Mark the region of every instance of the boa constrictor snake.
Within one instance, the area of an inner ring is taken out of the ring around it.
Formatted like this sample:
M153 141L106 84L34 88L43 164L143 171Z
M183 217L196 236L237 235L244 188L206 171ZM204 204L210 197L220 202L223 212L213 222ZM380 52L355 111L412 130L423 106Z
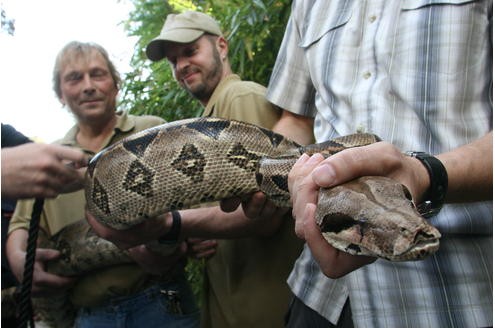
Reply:
M330 155L347 148L363 146L378 141L376 136L368 134L356 134L309 146L301 146L271 131L245 123L214 118L196 118L169 123L139 132L103 150L94 157L88 167L85 191L88 209L100 222L117 229L128 229L148 218L173 210L187 208L196 204L247 194L261 190L276 204L283 207L291 207L287 183L288 172L302 153ZM316 219L326 240L337 249L353 254L374 256L393 261L419 260L435 252L439 246L440 233L417 212L406 188L392 179L381 177L364 177L330 189L320 188ZM125 251L120 250L111 243L96 236L86 221L82 220L65 228L46 242L45 247L56 248L62 252L61 260L47 264L47 270L60 275L79 275L99 268L132 261ZM75 314L66 294L59 299L37 302L49 320L59 327L72 325Z
M376 136L368 134L356 134L339 138L323 143L303 147L269 130L245 123L215 118L196 118L169 123L140 132L104 150L95 156L88 167L86 197L89 211L104 224L117 229L127 229L149 218L168 211L190 207L195 204L248 194L260 190L279 206L291 207L287 184L287 177L291 167L302 153L312 154L318 152L329 156L346 148L361 146L378 141ZM353 254L374 256L396 261L421 259L438 250L440 233L419 215L405 187L390 179L381 177L364 177L334 188L320 190L317 211L317 221L326 240L337 249Z
M291 207L287 184L287 176L292 166L302 153L314 154L318 152L328 156L347 148L363 146L378 141L376 136L368 134L355 134L308 146L301 146L271 131L246 123L215 118L194 118L165 124L139 132L103 150L95 156L89 164L85 190L88 210L101 222L116 229L128 229L148 218L173 210L186 208L196 204L247 194L260 190L279 206ZM439 246L440 233L417 212L406 188L393 180L383 177L363 177L337 187L320 189L316 219L326 240L335 248L352 254L374 256L393 261L419 260L435 252ZM97 237L84 220L68 226L51 238L50 245L62 252L62 260L48 264L49 271L63 275L77 275L102 267L131 261L126 252L118 249L110 242Z

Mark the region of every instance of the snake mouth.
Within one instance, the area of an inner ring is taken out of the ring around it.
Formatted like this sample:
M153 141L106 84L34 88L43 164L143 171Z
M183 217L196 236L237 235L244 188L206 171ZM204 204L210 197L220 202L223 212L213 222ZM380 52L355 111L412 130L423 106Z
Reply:
M438 236L439 237L437 233L432 233L424 231L419 231L416 235L414 241L414 245L419 244L427 242L427 243L433 241L438 240Z
M440 234L436 229L430 232L424 231L418 231L411 246L406 250L400 254L396 255L398 260L420 260L428 256L438 250L439 246L439 240Z
M433 240L422 241L415 245L407 252L410 255L405 259L410 260L420 260L428 256L438 250L439 246L439 239L434 239L436 240L431 239Z

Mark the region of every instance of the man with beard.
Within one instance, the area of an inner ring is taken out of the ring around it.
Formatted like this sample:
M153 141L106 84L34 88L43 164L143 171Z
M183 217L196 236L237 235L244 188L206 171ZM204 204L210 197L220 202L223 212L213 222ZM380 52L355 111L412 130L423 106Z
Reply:
M229 240L215 240L189 239L190 245L197 257L212 257L206 262L205 287L201 324L205 327L282 327L286 307L289 301L286 280L296 258L303 246L293 233L293 220L285 215L285 211L277 210L270 216L270 220L252 220L247 218L241 207L232 213L222 212L219 206L181 211L182 221L181 234L186 237L229 238ZM270 129L280 116L280 109L267 102L265 98L265 87L250 81L242 81L238 75L233 74L228 57L228 44L217 22L209 16L198 12L188 11L183 13L168 15L160 35L149 43L146 50L148 58L154 61L168 59L177 82L204 106L203 116L238 120L258 125Z

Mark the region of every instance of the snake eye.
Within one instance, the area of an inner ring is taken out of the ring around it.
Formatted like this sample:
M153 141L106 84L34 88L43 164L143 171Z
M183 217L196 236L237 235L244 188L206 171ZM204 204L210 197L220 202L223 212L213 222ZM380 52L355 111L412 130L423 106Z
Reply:
M343 230L347 230L356 224L356 221L350 216L346 214L342 213L336 213L338 212L325 215L321 223L320 224L320 228L322 232L332 232L337 234Z
M410 192L407 188L406 186L402 185L403 193L407 200L409 200L410 204L410 205L413 209L416 208L413 201L412 196Z
M412 196L410 192L407 188L406 186L402 185L404 195L408 200L412 201Z

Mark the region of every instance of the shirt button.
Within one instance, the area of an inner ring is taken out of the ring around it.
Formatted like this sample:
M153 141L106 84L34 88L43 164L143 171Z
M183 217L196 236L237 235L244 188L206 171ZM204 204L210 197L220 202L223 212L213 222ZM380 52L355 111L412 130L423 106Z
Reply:
M363 73L363 78L365 79L369 79L371 76L371 72L367 71Z
M371 15L369 18L369 22L372 23L375 21L377 17L375 16L377 15Z

